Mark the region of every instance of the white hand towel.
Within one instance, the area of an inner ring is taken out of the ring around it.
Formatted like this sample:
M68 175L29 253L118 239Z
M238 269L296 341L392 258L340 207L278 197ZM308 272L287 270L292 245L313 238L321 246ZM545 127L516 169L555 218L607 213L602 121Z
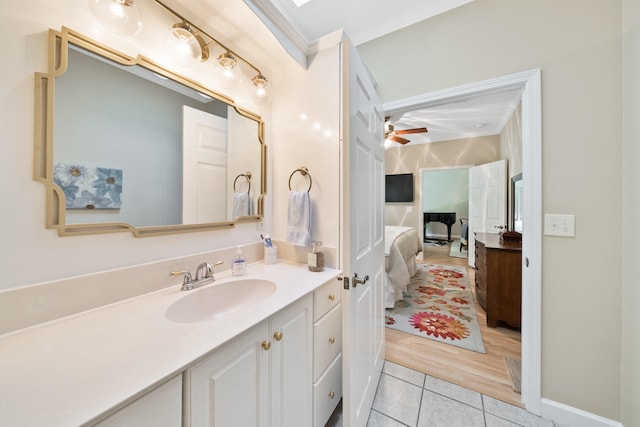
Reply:
M311 207L309 193L303 192L291 191L289 198L287 232L287 242L291 243L298 246L309 246L311 239Z
M234 200L232 216L234 219L241 216L245 216L250 215L250 206L251 206L249 194L246 192L241 193L237 192L234 195Z

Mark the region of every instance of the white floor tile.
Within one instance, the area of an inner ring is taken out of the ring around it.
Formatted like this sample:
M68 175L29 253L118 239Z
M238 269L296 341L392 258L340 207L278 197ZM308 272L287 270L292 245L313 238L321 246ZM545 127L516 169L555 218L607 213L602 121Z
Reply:
M386 416L375 411L371 411L371 413L366 427L406 427L406 425Z
M427 390L424 390L418 421L418 427L485 427L483 412L479 409L470 406L455 400L445 397Z
M415 427L421 400L422 388L409 383L389 375L382 373L373 405L373 409L405 424L412 427Z
M426 376L425 374L400 365L394 363L389 361L385 361L383 368L383 372L395 377L406 381L417 386L422 387Z
M487 413L485 413L485 417L486 427L520 427L520 425L511 422L503 419L491 414Z
M554 425L552 421L539 417L523 409L507 403L498 400L494 398L483 395L484 411L488 413L510 421L518 425L529 427L553 427Z
M424 387L426 389L479 409L482 410L482 398L480 393L473 391L449 382L427 375L425 380Z

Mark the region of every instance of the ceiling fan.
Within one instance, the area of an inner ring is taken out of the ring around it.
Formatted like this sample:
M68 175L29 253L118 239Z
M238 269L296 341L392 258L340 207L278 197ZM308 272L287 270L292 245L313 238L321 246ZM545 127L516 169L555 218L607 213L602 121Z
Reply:
M410 140L397 135L403 135L420 133L424 133L428 132L426 127L407 129L399 130L395 130L393 125L389 122L389 115L385 119L385 139L391 140L400 144L404 145L410 142Z

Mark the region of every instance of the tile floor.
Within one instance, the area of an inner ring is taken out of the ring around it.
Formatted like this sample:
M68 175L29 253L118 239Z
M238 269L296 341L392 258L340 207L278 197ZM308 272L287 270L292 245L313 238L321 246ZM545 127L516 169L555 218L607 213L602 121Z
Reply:
M510 427L518 426L533 427L555 427L553 422L536 416L520 408L445 381L424 374L385 360L382 373L367 426L372 427ZM341 416L336 412L326 427L342 427Z

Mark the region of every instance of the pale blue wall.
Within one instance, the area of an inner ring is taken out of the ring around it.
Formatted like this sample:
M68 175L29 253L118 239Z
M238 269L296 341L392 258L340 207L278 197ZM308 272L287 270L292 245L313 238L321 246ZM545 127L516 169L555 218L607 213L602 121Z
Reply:
M452 235L459 234L459 218L468 218L469 206L469 188L468 181L469 173L468 168L457 168L453 169L431 170L422 171L422 212L456 212L456 223L452 229ZM447 230L446 225L439 223L431 222L426 225L425 236L446 236Z

